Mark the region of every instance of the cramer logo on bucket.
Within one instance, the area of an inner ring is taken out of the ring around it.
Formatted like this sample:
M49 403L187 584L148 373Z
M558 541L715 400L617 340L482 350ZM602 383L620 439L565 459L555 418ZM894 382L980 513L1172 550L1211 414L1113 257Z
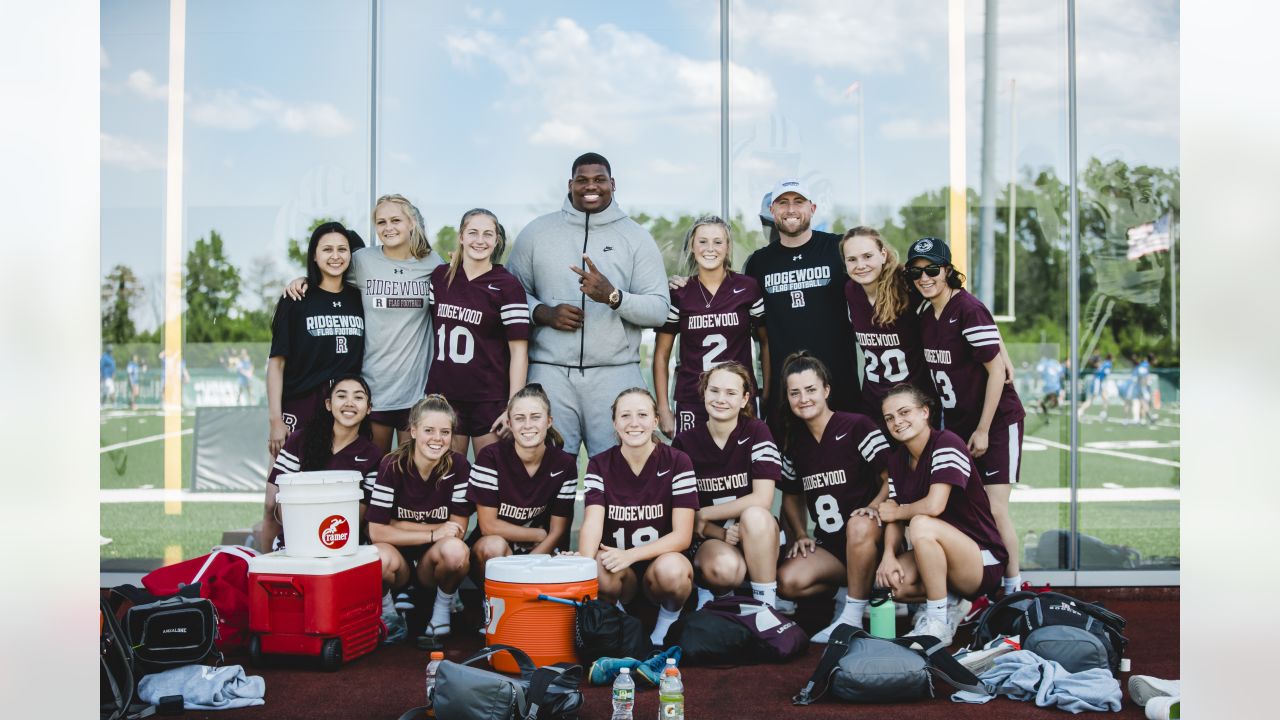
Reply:
M319 541L328 549L338 549L344 546L348 541L350 534L349 523L343 515L331 515L321 522L319 528Z

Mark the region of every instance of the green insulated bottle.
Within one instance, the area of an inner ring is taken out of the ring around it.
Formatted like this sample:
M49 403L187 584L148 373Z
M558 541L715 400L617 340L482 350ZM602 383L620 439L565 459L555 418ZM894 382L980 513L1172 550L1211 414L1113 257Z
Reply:
M886 595L873 598L869 604L870 624L870 632L872 636L888 639L896 638L896 607L891 595Z

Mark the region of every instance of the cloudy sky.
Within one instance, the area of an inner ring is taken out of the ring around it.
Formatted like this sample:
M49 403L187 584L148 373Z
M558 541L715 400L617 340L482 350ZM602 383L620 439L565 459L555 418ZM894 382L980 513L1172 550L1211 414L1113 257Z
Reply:
M494 209L512 231L559 204L572 157L596 149L611 158L623 209L668 215L720 210L720 83L718 3L705 0L605 3L571 1L446 3L383 0L380 22L376 192L402 192L421 205L432 233L477 204ZM370 167L371 17L367 0L187 0L183 226L188 246L212 227L220 230L237 265L283 264L286 238L301 236L313 216L335 215L367 230ZM912 196L948 183L947 0L753 2L731 2L730 196L732 212L753 215L761 196L780 175L802 175L816 188L822 221L836 212L856 218L863 197L873 223ZM162 260L168 81L168 1L114 0L102 3L102 265L129 264L145 279L157 280ZM1165 166L1178 165L1178 5L1160 0L1078 1L1080 154ZM1007 0L999 2L996 180L1007 183L1012 152L1020 172L1049 168L1067 176L1065 3ZM984 2L966 1L966 159L969 184L979 185Z

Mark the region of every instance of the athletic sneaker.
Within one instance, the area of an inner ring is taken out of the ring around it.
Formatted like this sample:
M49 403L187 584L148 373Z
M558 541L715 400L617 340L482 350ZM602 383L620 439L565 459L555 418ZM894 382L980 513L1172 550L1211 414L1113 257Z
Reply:
M1164 696L1152 698L1145 706L1145 715L1148 720L1179 720L1181 716L1180 713L1180 697L1172 697Z
M666 666L667 658L673 658L678 664L681 659L682 651L679 646L672 646L661 652L656 653L643 661L638 661L632 672L655 687L659 686L659 680Z
M957 598L953 604L949 597L947 609L947 621L953 636L963 621L968 615L973 603L967 599Z
M959 626L961 627L970 625L976 623L991 603L989 597L984 595L979 597L973 601L967 613L961 620Z
M852 624L838 619L811 637L809 642L817 644L826 644L830 642L830 637L837 627L843 624Z
M1180 697L1180 680L1168 680L1145 675L1131 675L1128 681L1129 694L1135 704L1145 707L1152 698L1162 697Z
M954 638L954 634L952 630L945 621L940 621L930 618L927 614L922 616L921 621L913 628L912 635L928 635L936 638L946 646L950 646Z
M624 667L634 670L641 662L633 658L616 658L602 657L593 662L589 669L588 680L591 685L610 685Z
M413 610L415 608L415 604L411 596L408 592L400 592L395 596L394 603L394 607L396 610L404 612Z
M790 616L796 612L797 607L795 602L778 596L774 608L777 613Z

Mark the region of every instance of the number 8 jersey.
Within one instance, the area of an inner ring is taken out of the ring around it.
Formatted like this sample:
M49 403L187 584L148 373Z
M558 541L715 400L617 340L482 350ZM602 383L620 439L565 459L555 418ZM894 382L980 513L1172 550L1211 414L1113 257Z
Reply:
M918 308L924 357L938 397L943 409L943 426L967 441L976 429L982 413L988 374L984 364L996 358L1000 352L1000 334L992 315L981 301L963 289L957 289L944 307L940 317L936 317L931 304L927 300ZM1026 416L1018 395L1011 383L1004 383L992 426L1017 423Z
M815 441L808 429L801 426L783 461L780 490L791 495L803 493L809 512L815 523L814 537L822 544L833 542L843 543L843 533L847 518L853 511L868 505L880 490L879 473L884 469L889 443L873 421L861 414L836 411L829 420L820 441Z
M509 396L509 340L528 340L530 333L529 313L526 293L516 278L500 265L470 280L460 267L450 284L447 275L449 265L439 265L431 273L428 298L435 326L435 356L428 375L426 393L443 393L451 402L506 401Z
M921 351L919 321L915 307L909 304L895 321L887 327L874 323L874 308L862 287L850 280L845 283L844 292L856 343L861 349L865 360L861 397L862 410L880 425L882 415L881 402L895 385L906 382L933 394L933 388L928 378ZM857 374L856 359L852 374Z
M584 477L585 506L602 505L606 509L601 544L622 549L629 549L645 545L672 531L672 511L677 508L686 508L696 511L699 506L695 473L689 457L683 452L658 442L638 475L632 472L630 465L617 446L590 458Z

